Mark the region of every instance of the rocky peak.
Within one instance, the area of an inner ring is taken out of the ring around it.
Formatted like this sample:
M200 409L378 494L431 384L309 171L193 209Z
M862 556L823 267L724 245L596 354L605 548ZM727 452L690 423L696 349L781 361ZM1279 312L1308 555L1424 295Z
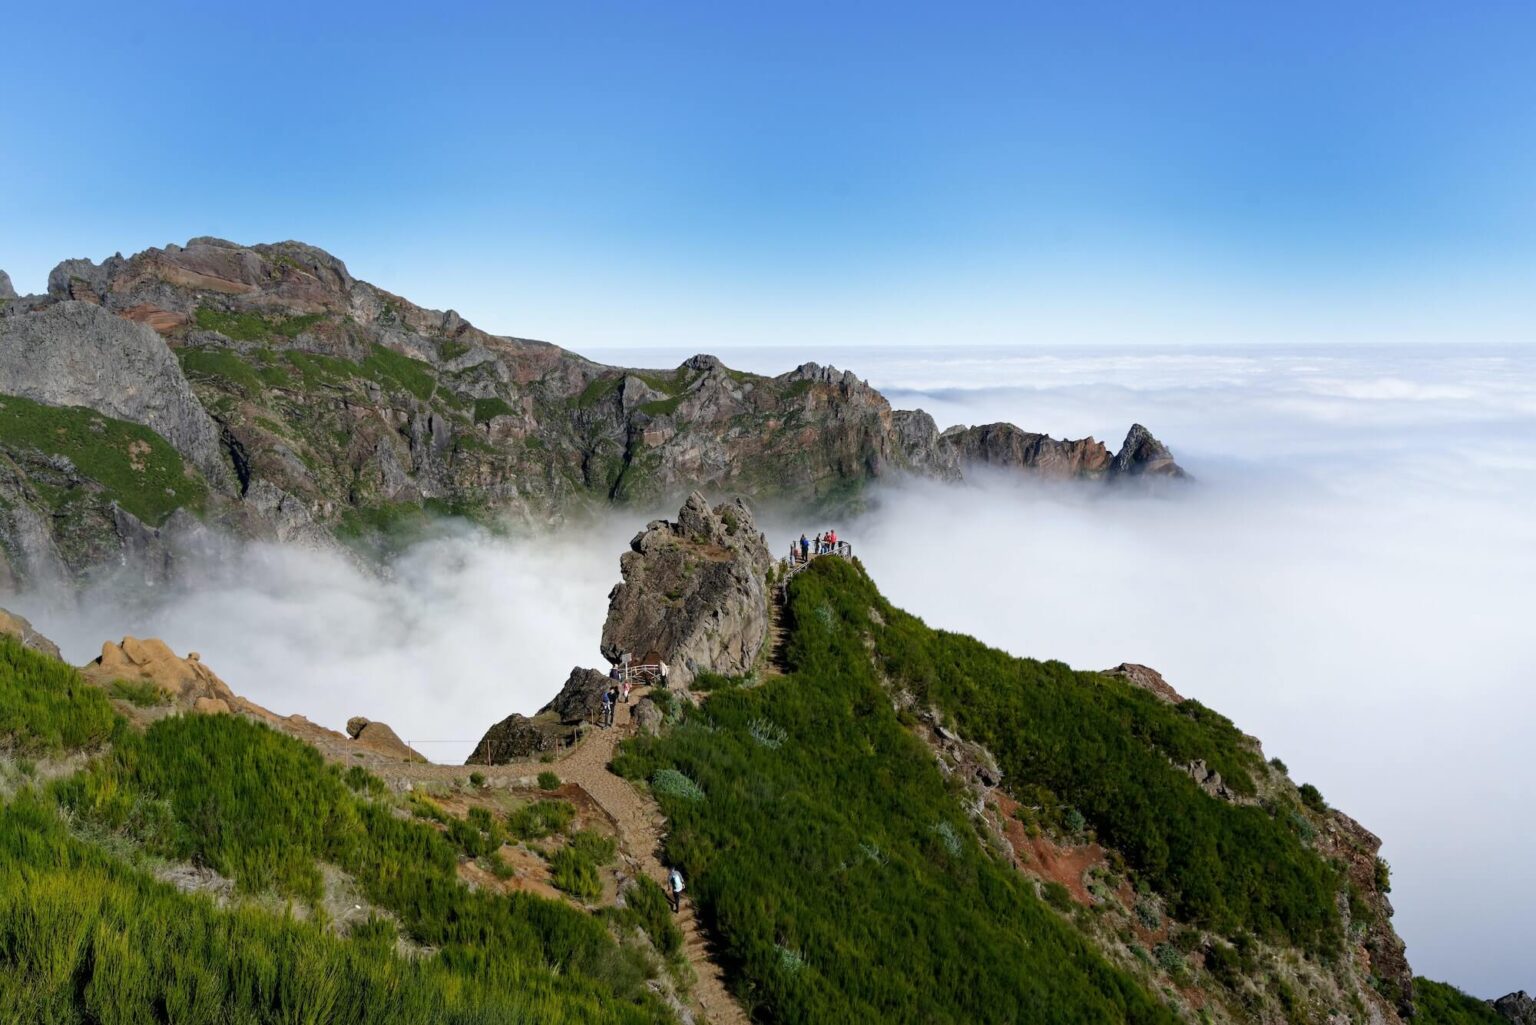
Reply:
M603 629L601 651L610 661L619 662L626 654L643 655L654 652L670 665L672 684L684 687L702 671L732 675L749 671L767 638L767 574L774 561L749 509L741 499L711 507L702 494L694 491L680 509L677 521L655 520L632 539L631 550L621 557L622 582L611 591L608 616Z
M1116 454L1110 467L1111 473L1118 476L1162 476L1180 478L1187 476L1175 461L1172 453L1143 426L1138 423L1131 427L1122 446Z
M0 300L9 300L19 298L17 293L8 274L4 270L0 270Z
M62 656L59 648L54 642L36 630L26 618L4 609L0 609L0 634L14 636L23 646L61 660Z
M1495 1012L1514 1025L1536 1025L1536 1001L1523 990L1508 994L1492 1002Z

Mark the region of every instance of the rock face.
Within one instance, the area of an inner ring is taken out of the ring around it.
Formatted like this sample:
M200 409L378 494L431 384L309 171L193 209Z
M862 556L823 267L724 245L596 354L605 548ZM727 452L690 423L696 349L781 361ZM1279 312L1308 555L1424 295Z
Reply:
M1166 477L1181 478L1187 475L1174 460L1170 451L1140 424L1133 424L1120 450L1115 456L1110 468L1112 474L1123 477Z
M864 483L897 473L952 480L976 465L1038 477L1085 479L1178 474L1167 452L1147 434L1113 457L1095 440L1059 441L1003 424L941 432L926 412L895 410L881 394L850 372L809 362L776 377L741 373L704 354L662 371L604 366L543 342L487 334L450 311L427 310L352 276L341 259L297 241L250 246L205 237L102 261L67 259L50 274L47 294L0 303L0 391L52 404L73 404L155 429L214 485L201 517L244 536L317 541L346 524L407 521L429 502L487 518L514 517L532 525L613 503L674 503L697 487L798 504L857 503ZM60 470L14 439L0 438L0 510L23 508L0 517L1 572L29 584L51 576L78 579L103 564L132 561L132 531L119 531L110 516L55 518L46 496L59 493Z
M557 741L551 734L527 717L520 714L513 714L492 726L484 735L466 761L465 765L493 765L526 759L538 753L554 749Z
M69 301L14 316L0 317L0 393L16 395L52 405L87 407L117 419L145 425L166 439L215 485L232 479L220 447L218 429L197 398L166 342L152 330L89 303Z
M1493 1001L1492 1006L1497 1013L1513 1025L1536 1025L1536 1001L1524 991L1517 991Z
M941 442L953 452L963 467L983 466L1009 470L1020 470L1035 475L1058 479L1104 477L1111 464L1111 456L1103 444L1090 437L1074 441L1054 439L1046 435L1027 432L1007 422L981 426L951 428L941 435Z
M23 646L61 660L62 656L56 644L36 630L27 619L0 608L0 633L15 637Z
M740 499L711 508L697 491L688 497L676 522L653 521L631 541L631 550L621 557L622 582L612 590L601 645L603 656L616 663L626 654L658 653L671 667L670 684L684 687L702 671L735 676L751 669L767 637L767 574L774 561L748 507Z
M4 271L0 269L0 300L10 300L19 298L8 274Z
M596 720L601 710L602 695L611 682L605 674L594 669L575 667L559 693L540 713L554 713L562 723L572 724Z

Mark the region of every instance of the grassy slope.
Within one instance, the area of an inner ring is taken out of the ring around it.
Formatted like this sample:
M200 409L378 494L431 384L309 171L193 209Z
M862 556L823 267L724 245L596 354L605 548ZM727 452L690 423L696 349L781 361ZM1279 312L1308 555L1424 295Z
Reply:
M936 631L885 603L866 580L845 567L839 589L828 597L840 616L873 635L885 671L923 706L937 705L965 737L986 745L999 760L1007 788L1025 804L1049 809L1076 808L1101 839L1122 853L1133 870L1169 899L1177 917L1228 935L1249 932L1331 957L1342 939L1334 895L1342 883L1337 870L1303 844L1298 818L1289 807L1230 803L1209 798L1179 766L1202 758L1241 793L1253 794L1258 760L1231 722L1191 700L1176 707L1120 679L1070 669L1062 663L1015 658L962 635ZM878 608L884 625L872 624L867 610Z
M13 396L0 396L0 445L68 458L81 474L98 482L110 497L144 522L157 526L178 506L200 511L206 497L206 486L200 478L188 473L181 455L150 428L110 418L87 408L50 406Z
M398 815L367 774L328 767L309 746L243 719L187 715L160 721L142 735L118 728L110 754L46 790L25 789L0 809L0 1020L67 1022L186 1021L376 1023L527 1021L641 1023L669 1020L644 987L644 972L633 952L614 943L603 921L565 905L524 895L505 897L467 890L455 877L459 849L442 832ZM7 750L47 751L100 740L102 697L66 666L0 639L0 716ZM437 951L424 959L396 954L396 926L379 919L341 938L319 924L248 907L229 911L155 881L139 865L135 851L204 863L233 878L241 891L286 896L301 906L318 895L322 859L349 872L372 903L391 912L407 939Z
M797 578L793 593L792 674L749 690L721 690L658 738L640 738L626 745L614 768L634 777L648 777L672 824L666 855L685 870L693 897L724 946L743 999L768 1019L787 1023L1166 1022L1175 1016L1128 976L1113 968L1036 896L1032 883L982 849L957 798L927 750L901 725L868 655L856 616L845 605L865 602L851 568L827 560Z
M1420 977L1414 982L1416 1013L1414 1020L1415 1025L1507 1025L1506 1021L1487 1002L1471 997L1453 986Z

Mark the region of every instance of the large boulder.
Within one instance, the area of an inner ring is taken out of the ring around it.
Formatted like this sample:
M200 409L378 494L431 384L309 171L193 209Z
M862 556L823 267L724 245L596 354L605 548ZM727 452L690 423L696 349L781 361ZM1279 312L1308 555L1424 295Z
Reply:
M248 707L194 652L182 659L160 639L140 639L128 636L120 643L104 642L101 655L80 671L89 680L104 687L118 680L153 683L168 694L177 705L194 710L219 710L244 709ZM205 698L200 708L198 701Z
M602 694L611 682L608 676L594 669L574 667L559 694L540 712L554 712L561 722L572 724L597 719L601 709Z
M232 477L223 457L218 428L194 394L176 358L164 340L150 328L115 315L90 302L64 301L19 315L0 317L0 393L15 395L52 405L85 407L114 418L144 425L163 437L216 485L231 486Z
M515 713L489 728L466 761L465 765L491 765L523 760L543 751L552 750L556 744L556 737L526 716Z
M613 588L601 643L602 654L615 663L628 654L658 653L671 668L670 683L684 687L703 671L735 676L751 670L767 638L767 575L774 561L748 507L740 499L713 507L697 491L688 497L676 521L654 520L631 541L631 550L621 557L622 582Z
M4 271L0 269L0 300L9 300L19 298L17 293L8 274Z

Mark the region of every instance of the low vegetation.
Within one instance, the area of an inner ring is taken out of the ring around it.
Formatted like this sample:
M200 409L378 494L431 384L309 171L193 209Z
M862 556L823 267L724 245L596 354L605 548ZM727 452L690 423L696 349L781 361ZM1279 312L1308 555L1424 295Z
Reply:
M1414 984L1416 1014L1413 1020L1416 1025L1509 1025L1487 1002L1470 996L1453 986L1420 977L1415 979Z
M1302 843L1287 808L1225 801L1207 796L1180 766L1202 759L1240 795L1252 795L1262 763L1230 721L1190 699L1176 706L1119 678L1074 670L1059 662L1015 658L966 636L933 630L885 602L858 568L838 560L824 560L797 578L791 658L812 658L799 652L818 631L833 629L871 638L882 670L921 707L935 706L961 734L986 746L999 761L1006 785L1024 805L1044 811L1069 836L1089 827L1162 896L1175 916L1227 935L1249 932L1330 957L1340 947L1342 932L1334 897L1342 883L1338 871Z
M236 716L180 716L161 720L141 734L124 727L105 695L61 663L0 637L0 720L9 749L33 751L109 748L81 772L40 789L24 789L0 810L0 1021L99 1022L165 1021L424 1022L538 1021L640 1023L671 1019L647 988L645 960L636 950L616 944L603 920L569 906L524 894L500 895L469 890L457 878L460 856L483 855L504 827L484 810L465 818L456 834L398 815L381 783L355 766L343 772L302 742ZM226 909L154 881L137 852L209 867L258 900ZM373 918L343 937L326 925L322 863L337 867L391 920ZM308 920L260 909L275 902L310 908ZM401 936L430 954L402 959L395 948ZM602 855L601 845L584 841L580 854L589 861Z
M1174 1022L1174 1014L1133 979L1105 962L1073 928L1035 894L1034 884L982 847L960 803L927 751L900 722L854 623L816 612L835 589L867 603L855 580L812 571L798 575L792 590L792 673L751 688L718 688L703 709L679 709L679 722L660 737L639 737L623 745L614 767L631 779L648 781L671 822L664 856L688 877L688 894L722 945L739 997L761 1019L789 1023ZM768 721L775 745L761 742Z
M0 396L0 445L67 459L81 475L99 483L107 496L147 524L158 525L179 506L201 511L208 490L202 478L189 474L180 454L163 438L147 427L107 417L87 408L49 406L16 396ZM63 493L53 497L66 502L74 495Z
M25 647L15 637L0 634L0 751L27 756L54 755L70 750L95 750L116 733L119 720L104 693L86 683L75 670L57 660Z

